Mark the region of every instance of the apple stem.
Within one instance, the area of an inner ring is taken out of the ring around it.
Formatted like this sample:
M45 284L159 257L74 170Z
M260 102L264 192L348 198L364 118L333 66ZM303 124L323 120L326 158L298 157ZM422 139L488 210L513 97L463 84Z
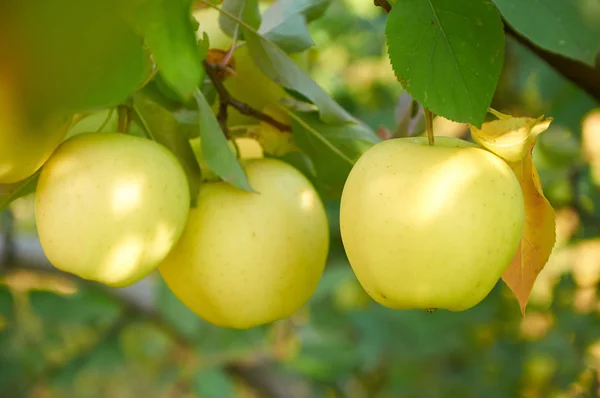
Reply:
M433 146L435 143L433 128L433 116L432 112L428 109L424 107L424 113L426 125L426 130L428 138L428 142L430 146Z
M130 126L133 117L132 112L130 107L125 105L120 105L117 107L118 119L118 127L117 129L119 133L128 133Z

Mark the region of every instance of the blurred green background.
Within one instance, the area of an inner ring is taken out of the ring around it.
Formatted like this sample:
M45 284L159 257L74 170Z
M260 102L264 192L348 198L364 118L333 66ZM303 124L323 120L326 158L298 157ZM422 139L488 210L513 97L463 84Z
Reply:
M289 320L246 331L223 330L205 323L180 304L155 274L143 282L145 307L130 306L112 291L55 273L19 267L5 270L0 288L0 398L88 397L205 398L255 397L413 397L417 398L522 397L600 397L600 302L597 295L600 278L600 132L600 108L596 102L515 41L509 40L505 67L493 105L499 111L516 115L555 117L551 128L541 136L534 154L545 192L557 212L557 245L535 286L526 315L522 317L516 300L502 281L480 305L461 313L387 310L373 302L361 289L348 264L340 241L338 218L339 202L327 202L331 225L332 247L326 272L310 303ZM337 0L310 28L316 47L310 51L310 74L349 111L375 128L396 129L398 99L402 93L387 60L384 33L386 14L367 0ZM31 195L13 202L15 241L31 239L35 233ZM467 137L467 127L440 119L436 120L437 133ZM10 221L4 216L2 228Z

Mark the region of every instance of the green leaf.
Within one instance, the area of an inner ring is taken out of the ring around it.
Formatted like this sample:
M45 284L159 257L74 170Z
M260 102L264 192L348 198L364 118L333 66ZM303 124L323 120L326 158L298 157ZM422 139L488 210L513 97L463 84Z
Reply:
M311 22L316 19L321 17L325 12L328 8L331 3L331 0L297 0L299 1L294 1L294 3L298 9L302 9L302 13L306 16L307 22Z
M192 0L132 0L124 3L126 17L144 38L146 43L150 49L165 80L182 98L190 98L194 89L200 85L203 77L203 69L201 65L201 55L197 42L194 24L191 14Z
M203 324L203 321L183 304L171 291L160 277L156 284L156 299L155 304L157 309L160 313L162 318L164 319L181 333L189 338L194 338L200 335L200 331Z
M353 121L353 117L336 102L299 66L281 49L271 42L260 35L244 27L245 35L250 54L253 60L266 75L274 81L279 83L289 89L299 92L317 106L322 120L326 123L341 123Z
M223 15L240 24L252 59L269 78L289 89L299 92L317 106L323 121L327 123L340 123L353 121L353 117L336 102L300 67L280 48L272 42L261 35L251 26L242 21L234 15L223 9L219 9Z
M302 15L298 14L285 15L285 19L277 20L278 15L281 11L274 8L282 3L276 3L265 12L263 20L264 22L261 26L259 33L274 43L287 53L301 52L311 47L315 44L310 35L306 21Z
M358 122L339 124L326 124L321 121L316 112L311 113L297 114L292 115L292 129L296 143L310 157L315 168L318 180L322 183L329 194L336 195L340 194L347 177L352 167L361 155L380 140L369 128Z
M211 108L203 94L197 89L195 96L199 110L199 127L200 133L202 154L207 164L220 178L238 188L251 192L254 192L241 165L229 146L226 138L213 113Z
M255 29L259 28L261 21L261 17L257 0L224 0L221 9L233 15L242 20ZM241 34L241 30L237 28L238 24L237 22L221 14L219 18L219 24L224 33L234 38L236 27Z
M32 310L36 314L46 322L57 324L84 324L88 323L93 324L106 324L115 320L119 315L121 311L120 305L115 301L102 293L86 289L82 289L77 294L65 296L48 291L36 290L30 291L29 296L29 300Z
M230 358L248 358L251 352L257 352L261 350L266 350L268 346L267 333L269 329L269 325L260 326L248 329L241 329L223 328L215 326L207 322L203 321L203 326L201 331L196 337L197 344L194 345L194 350L203 357L209 364L211 359L221 362L223 357Z
M287 367L319 381L332 381L350 376L353 370L360 366L362 359L359 352L356 349L356 344L348 339L338 336L319 336L318 342L307 342L301 347L301 352L288 363Z
M12 320L14 317L14 299L12 294L9 288L5 285L0 284L0 317L4 317L7 320ZM2 327L0 324L0 332L2 331Z
M235 398L235 390L233 381L225 371L221 368L210 368L197 372L194 376L194 391L197 396L204 398Z
M6 209L14 200L32 193L35 191L40 172L39 170L31 176L21 181L17 182L13 184L0 184L0 212Z
M141 95L135 95L133 104L135 115L153 140L163 145L171 150L179 160L183 167L186 173L190 190L191 204L195 206L197 195L201 180L201 172L195 156L187 137L178 121L173 114L158 104L148 98Z
M122 102L133 92L143 84L151 72L151 62L138 35L111 7L112 2L100 2L89 0L32 0L19 3L19 8L22 32L15 32L14 36L21 39L20 44L24 50L25 64L28 81L28 93L35 102L46 108L53 107L72 112L82 112L116 105Z
M148 321L136 322L128 324L121 332L119 336L123 352L126 358L147 368L154 368L159 366L166 356L168 356L174 344L169 335L155 324Z
M489 0L399 0L390 13L386 27L386 35L390 60L396 75L406 90L423 105L435 113L455 121L480 125L483 121L494 94L503 64L505 43L503 27L499 12Z
M509 0L493 0L500 11L509 24L539 47L589 64L594 67L596 54L600 49L600 2L596 1L576 0L541 0L531 1Z
M115 372L116 369L123 367L126 363L118 333L115 332L110 334L107 338L86 357L82 358L84 362L84 366L79 367L80 372L83 367L85 373L110 373Z
M274 3L264 12L261 25L258 33L270 40L281 48L287 53L301 52L315 45L307 28L307 22L321 15L329 5L330 0L279 0Z

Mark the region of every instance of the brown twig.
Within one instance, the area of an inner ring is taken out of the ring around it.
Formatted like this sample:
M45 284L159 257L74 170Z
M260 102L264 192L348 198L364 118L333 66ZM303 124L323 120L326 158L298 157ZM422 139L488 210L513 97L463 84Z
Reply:
M225 87L222 80L218 76L220 66L209 63L206 60L202 62L208 76L212 82L219 97L220 106L217 118L224 132L227 134L226 121L227 123L227 107L230 106L234 108L242 114L253 117L270 124L280 130L288 132L291 131L291 126L281 122L243 102L234 98Z
M584 63L561 56L538 47L511 27L505 20L504 22L506 34L511 37L524 46L543 60L564 77L572 82L598 101L600 101L600 72L598 55L596 58L596 68Z

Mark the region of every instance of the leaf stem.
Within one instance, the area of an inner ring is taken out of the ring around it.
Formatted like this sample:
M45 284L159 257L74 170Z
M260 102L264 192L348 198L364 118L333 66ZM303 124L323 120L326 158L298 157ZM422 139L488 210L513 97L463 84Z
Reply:
M427 108L424 108L424 113L426 125L426 130L428 138L428 142L430 146L434 146L435 142L433 127L433 115L431 111Z
M253 117L270 124L280 130L290 132L291 128L290 126L277 120L270 116L254 108L248 104L234 98L225 87L221 79L219 78L218 73L220 66L212 64L205 60L202 62L208 76L212 82L219 97L220 104L219 111L217 118L226 135L228 132L226 125L227 117L227 107L230 106L234 108L242 114Z

